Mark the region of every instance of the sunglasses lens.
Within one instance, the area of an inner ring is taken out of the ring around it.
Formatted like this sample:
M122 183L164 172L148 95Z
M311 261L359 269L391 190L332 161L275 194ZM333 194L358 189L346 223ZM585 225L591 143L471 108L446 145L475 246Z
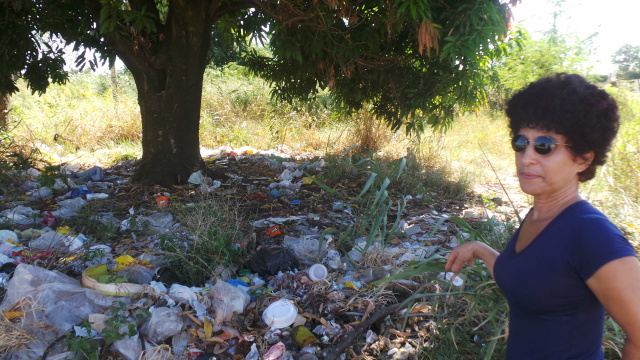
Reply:
M549 137L545 136L541 136L536 139L534 143L534 147L536 151L537 152L542 155L549 154L553 149L555 145L554 140Z
M512 147L515 152L521 152L525 150L527 145L527 140L525 136L523 135L516 135L512 140Z

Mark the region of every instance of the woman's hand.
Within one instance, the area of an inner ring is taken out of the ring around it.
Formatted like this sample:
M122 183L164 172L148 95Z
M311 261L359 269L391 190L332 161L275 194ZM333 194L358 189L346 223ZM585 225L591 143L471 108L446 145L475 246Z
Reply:
M480 242L475 241L456 246L453 249L448 258L445 268L446 271L450 271L456 273L462 269L465 263L469 266L473 265L473 260L477 258L483 260L485 266L493 278L493 268L499 253L485 244Z

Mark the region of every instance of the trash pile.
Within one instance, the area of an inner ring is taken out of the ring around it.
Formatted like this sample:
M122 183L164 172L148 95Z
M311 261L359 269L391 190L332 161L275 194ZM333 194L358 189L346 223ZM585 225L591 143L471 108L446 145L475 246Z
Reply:
M406 263L435 258L457 244L459 233L445 218L461 213L458 207L449 212L427 207L422 202L397 224L397 235L385 244L362 237L355 239L349 252L337 247L332 232L341 222L354 221L347 205L324 194L310 174L325 171L324 160L307 161L293 158L280 151L260 151L247 147L239 149L224 148L202 151L208 166L224 169L230 179L225 183L209 178L200 171L193 173L184 189L187 194L213 194L223 196L240 196L253 202L263 217L250 223L254 251L245 266L217 267L209 282L198 288L180 285L158 249L163 236L185 231L167 209L184 205L166 188L143 192L128 181L134 165L125 161L108 170L97 166L83 170L78 166L64 165L55 179L34 169L13 174L24 181L1 198L0 225L0 286L6 291L0 309L4 317L0 331L12 335L10 340L0 340L0 353L11 359L64 359L88 352L118 356L124 359L167 359L184 358L207 359L337 359L364 354L391 359L413 358L430 330L429 303L416 303L405 309L399 305L412 294L448 283L461 288L465 280L452 274L434 273L429 284L404 279L394 279L381 286L373 283L401 272ZM60 224L77 216L89 202L104 202L115 211L93 213L91 219L132 235L130 241L123 243L98 243L91 232ZM472 220L487 215L468 212L464 216Z

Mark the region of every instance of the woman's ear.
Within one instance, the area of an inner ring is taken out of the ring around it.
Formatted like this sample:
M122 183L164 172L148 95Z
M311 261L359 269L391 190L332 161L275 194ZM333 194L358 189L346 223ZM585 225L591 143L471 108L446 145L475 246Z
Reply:
M590 166L594 159L595 155L594 151L591 151L585 154L579 155L577 160L579 164L583 166L583 168L581 172L586 170Z

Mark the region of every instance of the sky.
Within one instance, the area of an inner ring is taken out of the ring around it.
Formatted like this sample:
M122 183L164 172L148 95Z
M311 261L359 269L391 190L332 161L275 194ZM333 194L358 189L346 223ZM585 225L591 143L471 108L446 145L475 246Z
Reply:
M616 50L625 44L640 46L640 0L566 0L560 8L563 12L558 19L557 24L560 33L565 34L574 33L581 38L585 38L597 31L598 35L594 40L595 53L592 57L591 62L596 73L606 74L611 72L616 68L611 63L611 57ZM523 0L513 10L514 20L533 35L542 31L550 29L553 23L554 1L544 0Z

